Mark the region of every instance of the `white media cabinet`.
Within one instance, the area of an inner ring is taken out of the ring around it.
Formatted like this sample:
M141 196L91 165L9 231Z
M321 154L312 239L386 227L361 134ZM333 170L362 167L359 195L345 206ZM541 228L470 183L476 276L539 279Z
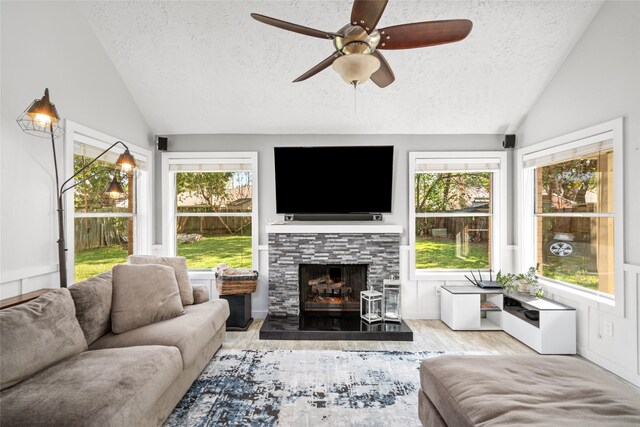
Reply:
M544 298L537 299L527 294L517 293L505 294L502 289L484 289L473 286L442 286L441 291L441 320L454 330L503 330L541 354L576 354L576 311L572 308ZM539 320L531 320L524 315L525 310L538 311ZM516 306L505 305L505 301L517 301Z

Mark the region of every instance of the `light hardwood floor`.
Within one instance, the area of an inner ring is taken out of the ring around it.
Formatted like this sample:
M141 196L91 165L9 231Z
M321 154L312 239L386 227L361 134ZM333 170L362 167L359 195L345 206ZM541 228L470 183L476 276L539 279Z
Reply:
M260 350L387 350L410 351L490 351L505 355L512 354L536 354L534 351L502 331L453 331L440 320L407 320L406 322L414 332L414 342L384 341L304 341L282 340L259 340L259 331L264 319L256 319L246 332L227 332L223 347L229 349Z

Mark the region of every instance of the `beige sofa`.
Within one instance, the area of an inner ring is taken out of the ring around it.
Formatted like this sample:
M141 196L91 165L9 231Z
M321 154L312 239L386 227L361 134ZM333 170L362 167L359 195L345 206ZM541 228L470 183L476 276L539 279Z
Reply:
M614 376L577 357L563 356L517 355L504 356L500 355L473 356L468 355L447 355L427 359L420 365L419 417L424 427L468 427L481 425L522 426L640 426L640 391Z
M227 300L209 300L205 288L193 287L194 304L184 306L184 314L175 318L158 322L116 335L111 332L110 319L112 285L110 272L76 284L69 288L52 291L26 304L0 311L0 377L2 381L0 396L0 423L3 427L48 425L63 426L151 426L161 425L222 344L229 311Z

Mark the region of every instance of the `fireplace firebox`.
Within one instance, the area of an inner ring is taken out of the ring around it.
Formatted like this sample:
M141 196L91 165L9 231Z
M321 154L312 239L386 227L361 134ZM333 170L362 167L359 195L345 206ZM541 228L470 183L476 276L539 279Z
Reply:
M366 289L368 264L299 264L300 312L358 312L360 308L360 292Z

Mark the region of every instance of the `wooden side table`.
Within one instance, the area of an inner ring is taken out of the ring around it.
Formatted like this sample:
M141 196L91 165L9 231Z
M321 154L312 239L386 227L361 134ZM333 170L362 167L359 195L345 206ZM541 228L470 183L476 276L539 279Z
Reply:
M53 290L55 290L50 288L46 288L23 294L18 296L0 300L0 310L11 307L28 302L32 300Z

